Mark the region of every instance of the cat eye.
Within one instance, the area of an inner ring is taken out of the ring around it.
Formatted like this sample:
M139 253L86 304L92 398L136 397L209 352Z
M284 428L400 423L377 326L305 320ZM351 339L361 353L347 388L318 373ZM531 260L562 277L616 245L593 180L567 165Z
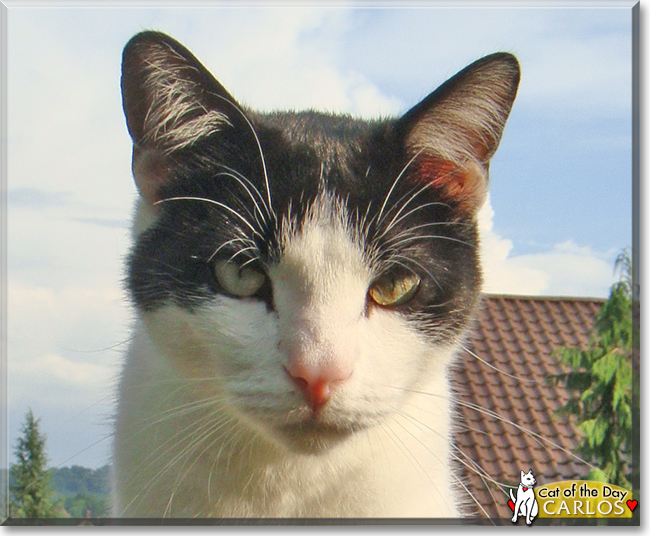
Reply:
M414 274L410 274L405 276L383 276L374 282L369 289L369 296L375 303L381 306L397 306L406 303L415 295L420 283L420 278Z
M249 297L255 294L262 287L265 282L266 278L265 274L251 268L245 268L241 269L237 264L225 261L217 261L214 266L214 274L220 286L228 293L235 296L244 297Z

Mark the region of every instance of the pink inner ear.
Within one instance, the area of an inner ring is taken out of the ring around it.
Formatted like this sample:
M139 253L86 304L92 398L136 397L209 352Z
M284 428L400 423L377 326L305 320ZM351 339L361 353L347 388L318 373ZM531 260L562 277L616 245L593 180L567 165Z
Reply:
M446 198L458 204L460 210L464 213L469 213L479 209L484 200L486 192L485 176L476 164L469 164L464 167L439 157L425 156L416 162L416 171L413 175L413 179L423 183L429 183L433 186L441 189Z
M168 168L166 160L163 154L159 151L151 149L144 149L134 145L132 159L132 169L136 185L143 199L153 206L155 202L160 201L159 192L160 188L166 181L168 177Z

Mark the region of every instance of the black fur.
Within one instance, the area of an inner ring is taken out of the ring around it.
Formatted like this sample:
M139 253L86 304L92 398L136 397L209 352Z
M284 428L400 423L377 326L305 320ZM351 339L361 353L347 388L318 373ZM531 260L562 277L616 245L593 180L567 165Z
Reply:
M228 241L244 236L256 243L258 252L243 252L234 259L242 264L248 261L262 273L283 256L278 237L280 221L289 216L300 222L317 196L326 190L344 203L352 226L363 238L374 273L413 271L422 279L414 299L395 308L439 339L451 338L464 329L477 301L481 283L475 213L462 210L460 201L434 185L424 190L415 165L407 166L413 155L407 137L413 122L421 120L423 104L400 120L365 121L349 117L312 112L263 114L245 111L263 150L265 168L254 135L233 99L186 50L166 36L150 31L135 37L125 50L123 86L128 124L136 146L142 147L141 117L146 111L146 92L136 78L136 66L147 53L147 46L165 46L186 58L200 80L196 97L219 109L232 123L177 150L164 153L168 174L159 190L158 221L139 237L129 259L128 285L136 307L151 311L170 301L190 310L223 292L213 275L213 261L230 259L242 246L236 243L223 247L213 258L214 251ZM267 199L265 172L272 202L270 214L261 214L240 182L223 173L233 170L253 184L260 195L254 194L259 206ZM402 215L420 206L387 232L392 216L416 191L421 191ZM419 238L407 241L396 252L388 248L400 233L414 229ZM273 310L272 288L269 281L253 299L263 300ZM169 200L181 197L193 197L215 201L221 205L196 200ZM390 191L384 214L390 213L379 221L379 212ZM402 264L390 265L395 252L400 255ZM257 234L234 212L241 214L257 229ZM395 181L406 168L403 178Z

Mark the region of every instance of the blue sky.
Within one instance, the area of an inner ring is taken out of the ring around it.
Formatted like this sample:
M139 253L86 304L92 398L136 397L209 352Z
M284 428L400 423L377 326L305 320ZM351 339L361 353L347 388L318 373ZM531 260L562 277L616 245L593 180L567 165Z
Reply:
M144 29L163 30L188 46L240 102L263 110L312 107L368 116L401 114L471 61L499 49L517 54L523 67L520 91L498 152L493 161L489 200L480 217L487 291L509 293L605 297L613 279L613 260L631 241L631 3L611 4L617 8L417 8L325 8L302 3L300 7L237 9L10 8L8 18L8 208L8 300L9 440L12 447L28 406L42 419L52 463L99 466L108 460L112 395L132 317L121 286L122 266L130 244L128 223L136 193L130 174L130 143L122 114L119 87L121 49L132 34Z

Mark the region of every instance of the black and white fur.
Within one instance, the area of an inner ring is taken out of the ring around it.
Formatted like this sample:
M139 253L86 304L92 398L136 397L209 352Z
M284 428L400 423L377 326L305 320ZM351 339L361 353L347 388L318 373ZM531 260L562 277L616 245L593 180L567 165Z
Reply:
M139 194L126 282L138 316L120 383L114 450L114 515L133 517L457 517L467 500L462 481L452 471L453 402L445 375L477 306L481 285L475 216L487 193L488 163L495 151L517 90L519 70L516 58L504 52L488 56L467 67L399 119L370 121L314 112L258 113L240 106L183 45L160 33L145 32L133 37L124 50L122 82L124 108L133 144L133 171ZM403 304L380 305L369 291L383 281L410 280L419 282Z

